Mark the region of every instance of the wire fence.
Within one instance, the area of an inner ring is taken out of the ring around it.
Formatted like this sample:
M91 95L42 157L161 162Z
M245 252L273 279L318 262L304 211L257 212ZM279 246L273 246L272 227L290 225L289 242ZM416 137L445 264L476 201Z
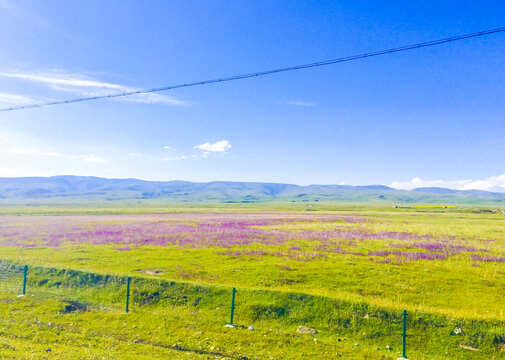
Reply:
M23 266L14 265L7 262L0 261L0 291L8 293L15 293L20 295L23 294L23 283L20 279L20 275L23 276L24 270Z
M406 358L410 350L426 349L426 354L431 349L437 349L437 356L449 355L455 351L474 353L484 350L490 353L500 351L505 344L505 323L477 320L451 319L441 315L427 314L378 308L365 304L347 302L302 294L280 293L268 291L241 289L180 283L163 279L95 274L72 270L17 265L0 260L0 292L17 296L36 296L43 299L60 299L65 305L63 312L82 310L104 309L126 313L142 309L148 311L148 306L200 306L211 301L228 310L227 319L223 318L223 326L236 327L235 322L283 319L300 325L299 332L311 334L311 324L323 325L329 330L347 337L377 343L377 350L382 348L392 350Z

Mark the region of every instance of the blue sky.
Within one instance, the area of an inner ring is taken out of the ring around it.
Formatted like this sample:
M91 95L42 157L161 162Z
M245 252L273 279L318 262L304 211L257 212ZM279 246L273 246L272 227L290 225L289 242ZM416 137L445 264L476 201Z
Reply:
M198 181L225 180L279 182L302 184L384 184L402 188L429 186L505 191L505 100L505 33L444 45L319 68L274 75L266 77L125 98L0 113L0 176L43 176L69 174L165 180L176 179ZM34 1L0 0L0 103L2 107L176 84L329 59L504 26L505 5L502 1L386 2L354 1Z

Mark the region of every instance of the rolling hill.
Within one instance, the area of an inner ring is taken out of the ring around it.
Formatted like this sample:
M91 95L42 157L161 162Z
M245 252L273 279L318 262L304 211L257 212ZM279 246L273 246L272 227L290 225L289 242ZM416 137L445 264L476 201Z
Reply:
M252 203L278 201L291 202L364 202L405 203L436 203L459 204L492 203L505 204L505 194L474 190L463 191L441 188L420 188L409 191L398 190L382 185L359 186L339 185L314 185L302 186L290 184L250 182L235 182L219 181L202 183L185 181L147 181L135 179L112 179L82 176L65 176L41 177L0 178L0 204L12 204L24 205L49 204L92 203L119 201L136 201L159 200L173 203L202 202L225 203Z

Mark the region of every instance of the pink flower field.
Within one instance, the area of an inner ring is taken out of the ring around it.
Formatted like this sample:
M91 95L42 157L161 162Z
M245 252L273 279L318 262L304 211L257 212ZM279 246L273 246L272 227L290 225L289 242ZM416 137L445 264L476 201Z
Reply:
M456 255L465 254L474 262L505 262L505 258L487 255L488 249L469 245L465 239L452 236L439 236L409 232L387 231L372 232L363 226L377 220L363 216L277 213L173 213L167 214L111 215L15 216L4 216L0 225L0 246L33 247L51 247L60 248L80 246L84 244L99 245L112 245L117 251L130 251L143 246L175 247L192 249L199 248L215 248L222 257L254 257L271 256L302 261L324 260L331 254L338 254L364 257L373 261L400 264L412 261L443 260Z

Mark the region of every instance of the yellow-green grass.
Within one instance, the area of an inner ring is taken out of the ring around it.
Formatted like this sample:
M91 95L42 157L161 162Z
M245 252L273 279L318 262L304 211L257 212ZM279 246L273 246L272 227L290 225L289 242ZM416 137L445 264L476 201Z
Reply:
M333 358L366 359L394 359L398 353L398 346L392 350L387 350L384 345L379 351L375 344L358 344L347 338L337 341L339 334L326 332L315 336L296 334L296 326L289 326L276 320L261 320L254 322L255 330L251 331L242 326L234 329L224 328L225 320L220 309L201 309L196 313L186 306L178 306L137 309L128 314L115 310L94 309L66 314L62 312L66 303L59 299L30 296L21 299L0 293L0 358L5 359L228 359L329 359Z
M304 262L267 255L233 257L222 255L225 249L218 247L190 249L175 245L159 246L141 246L128 251L117 251L117 245L97 245L68 243L60 247L3 247L0 257L22 264L31 264L122 275L136 275L149 276L149 270L161 271L157 276L169 279L250 288L264 288L285 291L295 291L349 300L364 301L381 306L443 314L450 316L481 319L505 320L504 306L505 296L505 262L475 262L468 253L455 254L444 260L418 260L399 265L378 262L368 257L345 254L328 254L327 258ZM333 223L303 222L282 226L274 225L269 227L292 231L307 230L325 230L341 227L352 227L365 229L372 232L385 231L397 231L438 236L457 236L456 242L486 250L485 256L505 256L505 219L495 214L450 213L413 215L404 213L362 212L367 222L350 224L338 221ZM297 246L308 250L316 243L302 240L284 245L250 245L246 249L270 252L284 251L290 247ZM371 240L359 242L353 251L367 252L382 249L395 240ZM235 246L228 251L243 250L242 246ZM30 218L19 218L29 224ZM106 217L98 222L108 223ZM467 240L458 240L461 236Z
M110 359L120 358L131 359L154 357L168 358L283 359L313 358L394 359L401 354L402 313L368 305L300 294L238 289L235 300L234 328L230 329L223 326L229 322L230 288L169 282L157 279L132 278L129 314L124 312L126 290L124 278L32 266L26 296L18 297L15 290L0 292L0 357L5 358ZM408 354L414 359L476 359L499 358L503 329L488 328L486 324L452 320L441 316L409 312L408 318ZM317 329L318 334L300 334L295 330L301 325ZM477 354L458 345L480 348ZM13 278L20 278L21 272L12 272ZM462 333L456 333L456 329L464 329Z
M66 243L58 247L35 247L7 246L0 249L0 259L16 263L64 269L74 269L93 273L179 281L195 286L212 286L237 287L240 293L256 290L278 291L282 294L306 294L325 299L336 299L351 304L363 304L398 314L404 309L417 314L426 314L454 320L496 322L505 321L505 263L476 261L466 252L453 254L445 259L382 263L380 258L328 252L327 257L305 262L272 254L298 247L307 252L316 252L317 241L300 239L279 245L252 244L247 246L184 248L177 245L132 247L130 251L119 251L117 243L101 245ZM249 358L296 358L302 353L312 357L329 358L329 354L339 353L346 358L397 358L399 343L399 333L394 334L396 340L387 339L394 347L395 352L383 351L386 344L381 340L349 334L347 342L336 340L343 335L326 323L316 320L315 325L323 329L315 345L312 338L293 336L297 323L288 317L254 320L253 316L243 314L244 326L254 321L260 331L249 332L241 328L228 333L222 326L227 316L226 303L220 298L220 310L199 309L201 315L196 318L188 306L154 307L139 307L127 317L134 319L142 342L133 343L132 332L125 338L122 326L125 315L116 309L99 309L62 315L58 312L62 305L60 298L53 298L46 293L40 297L20 299L9 297L0 308L10 314L17 307L47 314L47 319L72 317L71 324L80 321L90 324L85 336L65 326L64 337L72 350L66 349L66 345L51 352L53 358L64 358L62 351L78 358L112 358L132 347L132 358L142 358L143 354L159 354L160 358L210 356L210 347L223 349L221 356L227 356L226 351L242 353ZM405 232L451 239L452 243L484 250L479 255L498 258L505 256L505 217L497 213L480 212L469 209L446 209L435 212L424 209L417 211L372 207L345 211L320 211L313 214L360 215L364 222L349 223L344 221L301 221L256 227L263 230L276 229L293 232L309 230L322 231L337 229L353 229L375 233L383 231ZM499 343L493 349L476 353L445 342L437 348L437 332L425 338L436 351L430 355L422 350L422 343L415 346L416 359L443 358L446 350L456 351L451 358L500 358ZM38 338L53 335L55 329L37 325L37 336L12 337L4 332L0 338L0 350L13 357L16 351L10 347L24 350L27 359L31 345L42 351ZM365 253L387 249L390 244L402 244L397 240L381 239L358 241L351 247L346 247L346 242L336 240L344 249ZM8 325L21 332L33 331L31 320L23 314L19 323ZM191 340L185 348L202 352L186 352L170 348L180 336ZM266 255L230 256L226 254L245 250L264 251ZM91 339L91 348L101 349L95 353L86 353L85 339ZM97 223L118 225L122 222L102 217ZM201 331L214 340L205 342L194 334ZM146 213L160 213L168 209L156 208L139 211ZM152 331L160 323L165 330L162 336ZM113 209L93 209L93 213L114 213ZM29 226L32 215L18 218ZM253 304L245 297L240 302L250 308ZM159 346L149 344L157 335L160 340ZM12 320L10 315L1 317L5 325ZM258 210L240 206L239 211ZM449 337L451 330L446 328L443 334ZM218 208L227 212L238 208ZM135 209L124 209L126 213L135 213ZM104 302L94 297L90 303ZM84 297L79 292L69 297ZM37 284L28 282L36 292ZM59 209L58 213L74 212ZM173 208L169 211L189 211Z

